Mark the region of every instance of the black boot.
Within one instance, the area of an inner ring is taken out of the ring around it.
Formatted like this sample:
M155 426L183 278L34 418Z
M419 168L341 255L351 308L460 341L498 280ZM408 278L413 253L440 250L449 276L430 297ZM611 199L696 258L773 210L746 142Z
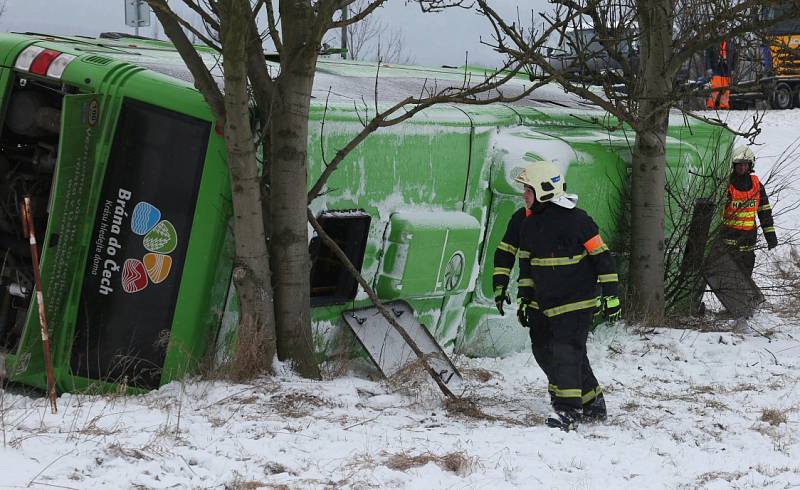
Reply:
M589 402L583 406L583 417L587 422L602 421L607 418L607 410L602 392Z
M546 418L545 423L548 427L560 429L568 432L576 429L580 420L581 416L580 412L578 410L570 408L564 408L558 409L558 408Z

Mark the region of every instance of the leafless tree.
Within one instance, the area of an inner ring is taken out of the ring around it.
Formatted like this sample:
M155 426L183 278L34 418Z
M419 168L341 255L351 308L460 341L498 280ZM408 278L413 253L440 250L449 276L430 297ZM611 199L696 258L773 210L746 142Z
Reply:
M555 66L541 45L534 42L543 28L500 16L487 0L476 0L477 7L494 29L494 39L485 42L512 59L526 62L532 66L531 72L556 80L565 90L580 95L616 117L615 128L629 128L636 133L632 153L631 224L631 252L628 282L629 296L628 311L632 317L658 322L665 312L665 251L666 133L670 110L692 93L709 94L704 87L681 87L676 84L677 74L702 50L763 25L759 16L763 0L728 1L670 0L553 0L554 10L539 16L538 26L562 25L555 32L570 39L575 63L581 69L571 73L566 66ZM800 2L792 0L785 17L800 15ZM431 0L428 4L434 9L438 1ZM601 86L602 95L591 87Z
M374 15L370 15L358 22L351 24L344 28L346 32L346 46L347 50L346 57L353 60L380 61L386 63L401 64L413 64L414 58L405 48L405 39L401 28L390 24ZM346 9L351 12L361 12L368 4L368 0L358 0ZM333 47L341 45L341 33L329 37L327 43Z
M549 79L539 80L520 92L505 97L500 87L523 69L524 62L512 59L498 71L476 81L465 75L461 84L438 86L435 82L379 111L377 105L362 121L364 128L329 160L319 180L308 190L307 153L310 100L317 58L325 34L364 20L387 0L372 0L343 20L338 11L355 3L350 0L324 0L312 1L183 0L184 4L200 15L209 32L202 32L175 13L165 0L147 0L193 75L196 87L204 96L215 118L223 125L232 187L236 252L234 276L241 307L238 354L252 351L261 362L255 369L269 370L275 352L281 360L290 360L299 373L308 377L319 377L311 340L309 266L307 243L308 204L325 191L327 180L352 150L376 130L406 121L426 108L443 103L484 104L521 99ZM225 88L223 93L182 29L186 29L222 54ZM262 45L266 36L277 50L280 70L271 70L265 60ZM459 7L463 0L440 3L439 8ZM262 36L257 23L258 17L265 17L267 26ZM561 26L558 22L544 32L545 36ZM263 162L263 172L259 172L259 156Z

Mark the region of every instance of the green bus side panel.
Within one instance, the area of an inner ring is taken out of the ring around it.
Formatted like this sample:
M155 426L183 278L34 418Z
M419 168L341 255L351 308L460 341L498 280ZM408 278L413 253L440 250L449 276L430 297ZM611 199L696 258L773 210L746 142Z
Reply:
M231 201L223 196L229 196L230 190L223 138L212 131L199 190L187 253L187 265L184 269L161 379L162 384L182 377L188 372L195 371L213 343L221 321L230 281L233 260L232 241L228 224L232 215Z
M401 211L392 215L383 258L383 265L378 276L376 291L380 297L390 299L404 297L408 298L458 293L466 290L475 261L480 231L480 223L472 216L458 212L405 213Z

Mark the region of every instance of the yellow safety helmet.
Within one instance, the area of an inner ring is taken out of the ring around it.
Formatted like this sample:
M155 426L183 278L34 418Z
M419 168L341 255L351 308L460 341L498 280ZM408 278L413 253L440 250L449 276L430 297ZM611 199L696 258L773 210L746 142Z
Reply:
M566 194L566 184L559 168L552 161L537 161L528 165L514 180L525 185L532 187L535 193L536 200L543 203L556 199Z

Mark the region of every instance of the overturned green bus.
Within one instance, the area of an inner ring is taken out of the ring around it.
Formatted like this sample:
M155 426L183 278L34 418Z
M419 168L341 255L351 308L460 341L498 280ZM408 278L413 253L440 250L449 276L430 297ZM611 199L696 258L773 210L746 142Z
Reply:
M19 203L23 195L33 196L35 229L42 245L41 271L57 387L62 390L152 389L188 373L230 333L225 327L236 323L236 300L231 285L230 191L222 135L177 53L165 42L137 39L93 39L36 35L0 34L0 92L2 99L0 146L0 255L0 370L13 381L44 388L45 376L30 254L19 223ZM553 159L566 173L570 188L596 219L613 250L623 247L624 192L629 174L631 134L606 131L607 115L556 88L546 87L515 104L432 107L403 124L374 133L351 154L329 182L329 191L311 205L323 226L339 242L382 299L408 301L416 317L445 348L470 355L497 355L526 348L527 336L511 315L498 316L492 302L491 258L512 212L522 204L513 176L530 160ZM320 59L315 84L309 144L310 186L324 168L323 151L331 155L361 130L360 104L375 91L376 64ZM346 332L340 314L370 304L344 268L310 236L312 302L316 347L323 354ZM669 129L668 160L671 179L694 179L723 164L734 136L721 128L675 117ZM425 81L462 82L465 71L383 65L379 72L379 97L390 99L417 92ZM211 67L218 62L212 50L197 48ZM528 80L518 79L507 90L520 89Z

